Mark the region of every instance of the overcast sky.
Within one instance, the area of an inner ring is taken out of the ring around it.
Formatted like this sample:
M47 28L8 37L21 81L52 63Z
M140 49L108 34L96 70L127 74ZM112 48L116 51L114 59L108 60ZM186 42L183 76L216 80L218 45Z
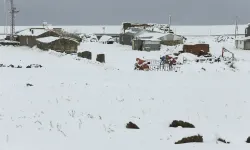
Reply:
M44 20L53 25L119 25L124 21L149 23L168 23L168 16L172 14L172 24L179 25L210 25L229 24L233 24L235 20L235 16L239 16L239 24L245 24L250 22L250 0L14 0L15 6L21 11L17 14L16 25L41 25ZM0 10L3 10L0 14L0 25L4 25L4 0L0 4Z

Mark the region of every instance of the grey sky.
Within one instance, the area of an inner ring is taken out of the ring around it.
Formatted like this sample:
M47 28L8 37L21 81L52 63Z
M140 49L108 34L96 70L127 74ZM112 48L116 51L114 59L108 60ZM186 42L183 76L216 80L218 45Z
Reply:
M16 24L19 25L40 25L44 19L45 20L54 25L119 25L124 21L139 22L162 23L168 23L168 15L172 14L172 23L176 25L203 25L226 24L233 24L237 14L239 16L240 24L244 24L250 22L250 0L14 0L15 5L21 12L17 15ZM3 10L0 14L0 25L4 25L4 6L3 0L0 4L0 10Z

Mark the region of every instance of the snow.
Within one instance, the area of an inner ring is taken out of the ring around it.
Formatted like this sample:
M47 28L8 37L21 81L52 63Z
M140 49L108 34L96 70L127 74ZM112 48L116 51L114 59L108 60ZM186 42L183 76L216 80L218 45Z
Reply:
M78 41L72 38L64 37L60 37L48 36L50 37L37 38L36 40L41 42L44 43L50 43L59 39L64 39L71 40L75 42L80 43Z
M103 35L99 40L99 42L107 42L113 39L111 36Z
M165 35L167 34L152 32L143 32L137 36L140 38L147 38L154 39L158 39L164 36Z
M197 63L192 61L197 57L191 54L181 54L180 59L184 57L190 61L186 64L181 66L180 71L174 72L157 71L153 72L134 71L133 69L136 58L159 59L163 54L177 52L181 47L173 47L162 46L161 51L145 52L132 50L131 46L125 46L117 44L81 43L78 51L91 51L93 56L92 60L80 59L76 56L52 51L42 51L35 48L5 46L0 48L0 64L10 64L23 66L23 68L0 68L0 149L14 150L19 149L34 150L49 150L54 149L67 150L71 149L78 150L86 149L95 150L103 149L116 150L126 150L130 149L143 150L164 150L168 149L175 150L187 149L198 150L248 150L250 147L245 141L250 134L247 129L250 125L250 98L249 94L250 84L250 51L241 51L234 48L234 42L230 41L217 43L214 37L207 36L205 37L189 37L186 42L193 42L204 41L210 44L211 52L216 56L220 56L222 46L234 52L237 59L236 65L238 69L234 70L223 63ZM201 133L204 138L204 143L197 143L177 145L173 143L184 137ZM195 129L169 128L169 124L174 120L182 120L187 121L195 125ZM106 60L105 65L95 62L96 55L104 52ZM138 130L131 130L124 128L129 121L136 123L141 128ZM232 142L230 144L217 144L216 139L220 137ZM24 68L31 64L41 64L43 68ZM27 88L26 83L34 85Z
M59 39L61 39L59 37L49 36L50 37L37 38L36 40L43 43L50 43Z

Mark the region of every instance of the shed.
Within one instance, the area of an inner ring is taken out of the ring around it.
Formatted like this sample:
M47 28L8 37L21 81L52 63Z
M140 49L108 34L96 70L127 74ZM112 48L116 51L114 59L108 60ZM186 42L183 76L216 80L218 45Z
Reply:
M58 52L72 53L76 53L78 49L79 42L75 39L71 38L59 37L48 36L50 37L39 38L35 40L37 40L37 47L43 50L54 50Z
M250 35L249 37L237 38L235 41L235 45L237 49L248 50L250 50Z
M202 51L204 53L208 53L209 51L209 44L196 44L192 45L190 43L189 45L185 44L184 46L183 44L183 51L189 53L191 53L195 55L199 55L201 52Z
M56 31L52 30L48 30L44 28L29 28L31 29L27 29L17 32L17 41L20 42L20 46L25 46L32 47L36 45L37 44L36 42L36 38L40 38L44 37L51 36L59 37L59 35ZM59 29L54 29L57 30L61 30Z
M133 39L132 42L132 48L133 50L148 51L157 51L161 49L161 47L160 40L156 39L140 39L136 38L138 39Z

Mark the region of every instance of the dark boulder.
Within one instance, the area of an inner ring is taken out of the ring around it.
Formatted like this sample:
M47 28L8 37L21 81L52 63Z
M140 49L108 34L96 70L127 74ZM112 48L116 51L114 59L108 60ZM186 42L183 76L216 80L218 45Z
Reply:
M126 126L126 128L131 129L139 129L139 127L135 124L131 122L129 122Z

